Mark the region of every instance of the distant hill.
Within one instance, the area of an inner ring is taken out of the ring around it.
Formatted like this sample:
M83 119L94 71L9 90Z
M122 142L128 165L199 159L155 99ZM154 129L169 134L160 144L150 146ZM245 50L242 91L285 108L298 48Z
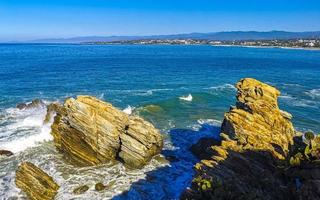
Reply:
M63 38L43 39L28 41L26 42L39 43L73 43L96 42L105 42L120 41L129 40L152 39L194 39L217 40L222 40L226 41L235 40L260 40L283 39L295 39L316 38L320 39L320 31L308 32L297 32L275 31L264 32L252 31L230 31L226 32L199 33L180 34L166 35L137 36L93 36L83 37Z

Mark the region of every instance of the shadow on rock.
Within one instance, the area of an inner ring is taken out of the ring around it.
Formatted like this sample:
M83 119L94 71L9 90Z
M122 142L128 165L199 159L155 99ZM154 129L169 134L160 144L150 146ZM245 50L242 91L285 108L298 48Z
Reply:
M113 198L114 200L127 199L178 199L180 195L191 183L194 173L193 167L199 160L191 153L190 149L193 144L197 143L198 140L203 137L212 138L219 140L220 127L207 124L203 124L200 129L196 131L189 129L172 129L167 134L168 138L165 142L164 148L162 154L169 163L165 166L146 173L146 178L133 183L129 190Z

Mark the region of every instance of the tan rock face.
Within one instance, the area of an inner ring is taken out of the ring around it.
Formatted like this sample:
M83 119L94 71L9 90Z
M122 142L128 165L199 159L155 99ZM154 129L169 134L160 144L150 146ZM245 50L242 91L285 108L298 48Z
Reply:
M139 167L146 163L154 155L160 152L162 147L162 137L158 130L151 124L140 118L134 117L130 117L123 112L115 108L110 104L89 96L78 96L77 99L70 98L66 100L63 107L59 108L52 127L52 133L57 148L63 152L72 160L81 165L95 165L103 163L109 160L115 159L119 156L128 165L134 167Z
M246 78L238 82L236 86L238 90L236 107L227 112L222 126L222 132L228 135L232 139L237 140L239 144L243 145L245 149L265 150L271 152L276 158L283 159L287 154L289 145L293 144L293 136L295 131L290 119L291 119L291 115L279 109L277 99L280 94L280 92L275 88L251 78Z
M221 141L208 147L202 148L206 150L197 153L200 157L206 158L195 165L197 175L193 180L191 189L186 190L182 195L181 199L284 199L299 199L297 193L301 193L299 189L295 187L295 178L286 175L286 170L288 166L289 149L292 149L295 131L290 120L292 117L290 114L280 110L278 106L277 99L280 93L277 89L254 79L246 78L238 82L236 86L238 90L236 106L231 108L229 112L225 113L225 117L221 129ZM208 143L202 140L193 147L199 150Z
M29 162L23 162L25 163L21 163L16 172L16 177L15 182L17 186L18 187L27 194L28 197L32 200L50 200L54 199L55 195L56 195L59 188L59 187L50 176L43 171L39 168Z

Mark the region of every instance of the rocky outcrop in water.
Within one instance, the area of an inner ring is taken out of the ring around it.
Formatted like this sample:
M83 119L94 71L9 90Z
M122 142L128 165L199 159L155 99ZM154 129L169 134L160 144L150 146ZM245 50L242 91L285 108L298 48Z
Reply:
M0 156L7 156L8 157L13 155L13 152L6 150L0 150Z
M279 109L277 99L280 93L277 89L254 79L246 78L237 83L236 88L238 89L236 107L232 107L229 112L226 113L221 129L222 132L228 135L231 140L236 140L239 145L242 145L244 150L256 150L269 151L276 157L280 159L284 159L288 152L288 147L293 144L293 136L295 131L291 122L290 121L291 118L289 114Z
M35 99L30 103L21 103L16 106L17 108L21 110L24 109L30 109L40 107L44 107L46 106L44 102L40 99Z
M160 133L153 125L139 117L134 116L130 116L117 109L110 104L93 97L87 96L78 96L77 99L70 98L65 101L64 105L54 109L57 113L52 126L52 133L56 147L75 163L82 165L95 165L104 163L110 160L119 159L123 161L127 165L131 167L141 167L155 155L161 152L163 141Z
M277 89L254 79L247 78L240 81L236 86L238 90L236 107L230 107L230 111L226 113L221 129L221 141L209 146L203 140L194 146L196 152L201 158L205 158L195 165L196 175L192 182L192 186L183 193L181 197L183 199L287 199L320 199L320 164L303 155L307 145L295 131L290 121L291 115L279 109L277 99L280 93ZM319 155L317 150L310 151L315 155ZM319 150L320 148L320 137L319 139Z
M17 186L18 187L32 200L50 200L54 199L55 195L56 195L59 188L58 184L54 182L54 180L47 174L39 168L33 164L29 162L25 162L21 163L16 172L16 177L15 182Z

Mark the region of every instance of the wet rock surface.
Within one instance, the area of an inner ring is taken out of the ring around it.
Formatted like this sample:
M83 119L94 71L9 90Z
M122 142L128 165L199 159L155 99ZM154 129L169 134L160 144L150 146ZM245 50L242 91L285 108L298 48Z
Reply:
M8 157L13 155L13 152L6 150L0 150L0 156L7 156Z
M58 191L59 187L58 185L49 175L33 164L29 162L24 162L19 165L19 166L16 172L16 176L15 181L16 185L32 200L53 200Z
M313 145L307 148L306 143L295 131L290 121L291 115L279 109L277 101L280 92L274 88L257 80L249 79L243 79L236 85L238 90L237 97L237 102L235 107L231 107L230 111L225 114L225 118L221 128L221 144L212 144L211 147L207 147L209 142L205 139L200 140L193 148L197 149L196 154L203 159L195 165L196 175L193 180L191 188L185 190L180 199L277 199L320 199L320 180L318 175L320 174L319 156L317 146L320 151L320 141L313 141Z
M21 110L24 109L30 109L40 107L44 107L46 106L44 102L40 99L35 99L30 103L21 103L16 106L17 108Z
M56 147L71 160L77 164L82 165L96 165L104 163L110 160L119 159L127 165L131 167L141 167L155 155L161 151L163 142L160 132L150 123L136 116L130 116L117 109L110 104L89 96L78 96L77 99L70 98L65 101L64 105L56 109L57 114L52 125L52 133Z

